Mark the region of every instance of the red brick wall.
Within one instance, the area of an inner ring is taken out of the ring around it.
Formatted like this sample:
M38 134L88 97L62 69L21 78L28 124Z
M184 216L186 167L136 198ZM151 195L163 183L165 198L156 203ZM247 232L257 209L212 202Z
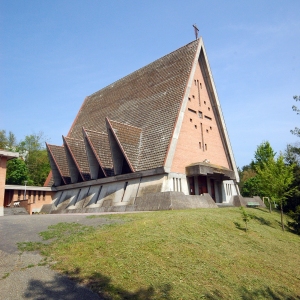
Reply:
M0 156L0 206L3 206L4 204L4 196L5 188L6 172L6 168L7 158L4 156Z
M176 148L171 170L170 172L185 173L185 167L192 163L201 162L207 158L211 163L229 168L228 162L217 125L213 111L204 82L201 70L198 63L195 73L183 121ZM203 118L199 118L198 111L201 111ZM200 98L200 105L199 102L198 86L199 84ZM203 140L202 141L201 124L202 123ZM197 113L194 113L187 109L191 109ZM199 141L202 144L200 149ZM207 146L207 151L205 148L205 143ZM205 116L209 117L210 119L205 118Z

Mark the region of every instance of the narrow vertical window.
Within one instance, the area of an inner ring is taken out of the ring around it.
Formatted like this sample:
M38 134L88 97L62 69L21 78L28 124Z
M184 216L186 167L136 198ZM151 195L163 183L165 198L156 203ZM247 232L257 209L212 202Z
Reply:
M204 140L203 131L203 127L202 123L200 123L201 129L201 133L202 143L203 148L204 147ZM203 151L205 151L204 148L203 149Z
M175 191L175 178L173 178L173 191Z
M198 98L199 106L201 106L200 95L200 87L198 79L197 81L198 85L197 83L198 94Z
M43 193L43 200L44 202L46 197L44 196L46 196L46 192L44 190Z
M205 150L207 150L207 144L205 144Z
M181 193L182 189L181 179L181 177L179 180L179 190Z

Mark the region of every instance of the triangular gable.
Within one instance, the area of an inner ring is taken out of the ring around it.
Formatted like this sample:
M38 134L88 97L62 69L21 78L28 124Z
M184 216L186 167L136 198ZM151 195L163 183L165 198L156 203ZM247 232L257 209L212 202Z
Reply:
M81 171L80 167L72 150L74 150L74 145L70 139L63 136L63 141L67 159L68 164L70 172L71 182L74 183L85 181L85 179ZM74 151L77 155L78 153Z
M51 167L52 171L52 174L55 186L59 186L63 184L67 184L70 183L69 170L66 157L65 150L63 146L49 145L51 144L46 143L46 146Z
M118 141L133 170L135 170L138 168L139 156L141 148L142 129L137 127L122 123L111 120L108 120Z
M115 175L117 175L134 172L135 171L132 164L126 154L116 134L115 130L112 125L109 119L107 117L106 119L108 137L110 145L113 162L114 171Z
M107 176L112 176L114 175L113 168L113 164L109 142L107 133L102 132L98 132L84 128L85 133L88 138L89 142L94 150L97 157L97 159L99 163L103 168Z
M189 79L187 83L184 96L174 129L173 134L165 160L165 169L169 172L183 172L184 166L199 161L208 160L215 164L222 165L234 171L237 182L239 178L224 120L217 94L202 39L199 39L199 43L195 56ZM207 139L211 144L205 143Z
M83 127L83 130L82 128L85 145L86 151L90 169L91 175L91 179L97 179L107 177L107 175L104 169L103 165L91 140L91 139Z

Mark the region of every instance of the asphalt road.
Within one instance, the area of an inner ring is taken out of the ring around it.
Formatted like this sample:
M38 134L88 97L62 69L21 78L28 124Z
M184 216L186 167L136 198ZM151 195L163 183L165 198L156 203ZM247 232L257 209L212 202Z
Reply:
M18 250L17 246L17 242L42 241L38 233L47 229L49 225L56 224L60 222L77 222L85 225L98 226L112 222L108 219L102 218L87 218L87 215L16 215L0 217L0 300L32 299L39 300L49 300L68 299L73 300L92 299L100 299L99 296L88 289L70 280L66 277L55 272L47 266L38 266L38 263L42 261L43 257L37 253L25 252L21 254Z

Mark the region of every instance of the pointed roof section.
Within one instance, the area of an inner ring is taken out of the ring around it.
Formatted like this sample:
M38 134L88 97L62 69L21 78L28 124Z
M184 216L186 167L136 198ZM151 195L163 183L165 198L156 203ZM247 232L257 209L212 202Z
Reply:
M84 128L82 130L84 139L87 156L91 173L91 179L95 179L107 177L107 175L104 169L103 164L100 159L96 150L90 138Z
M137 128L143 132L140 136L139 163L136 162L136 153L132 153L129 147L123 146L124 153L127 157L132 168L136 171L152 169L164 166L165 158L168 150L168 146L173 134L173 129L177 119L179 110L182 104L191 71L198 47L199 39L188 44L119 80L86 98L69 132L68 136L72 138L81 138L82 126L87 130L93 130L99 132L106 132L106 126L105 118L120 123ZM115 138L119 140L120 144L125 145L123 138L123 134L120 136L115 135ZM111 129L118 125L111 124Z
M111 122L106 118L107 127L108 135L113 162L114 172L115 175L118 175L128 173L135 172L134 168L132 164L126 154L117 136L115 131L117 131L117 130L113 128Z
M65 146L67 159L70 171L71 179L72 179L72 183L89 180L90 178L90 173L89 166L85 150L84 141L79 139L75 139L67 137L63 137L64 144Z
M66 156L65 150L63 146L49 145L51 144L46 143L47 150L49 158L52 171L53 178L55 186L59 186L63 184L69 184L71 180L70 181L69 169Z
M122 151L133 171L138 170L138 162L141 145L142 129L137 127L133 126L107 119L108 122L113 131L115 136Z
M97 157L96 156L97 160L104 170L107 176L112 176L113 174L113 163L111 155L109 142L107 133L101 132L97 132L92 130L88 130L84 128L84 132L87 139L92 148L94 153Z

